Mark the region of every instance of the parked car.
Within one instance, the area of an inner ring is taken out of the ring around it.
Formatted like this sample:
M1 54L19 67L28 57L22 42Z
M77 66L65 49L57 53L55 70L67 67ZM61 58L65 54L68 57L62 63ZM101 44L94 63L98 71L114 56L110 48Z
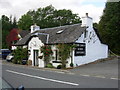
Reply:
M5 59L6 59L6 58L8 55L9 54L12 52L8 49L0 49L0 58Z
M7 61L10 62L12 61L14 57L13 54L9 53L11 54L8 54L8 56L6 58Z
M27 59L22 59L22 64L25 65L27 64Z

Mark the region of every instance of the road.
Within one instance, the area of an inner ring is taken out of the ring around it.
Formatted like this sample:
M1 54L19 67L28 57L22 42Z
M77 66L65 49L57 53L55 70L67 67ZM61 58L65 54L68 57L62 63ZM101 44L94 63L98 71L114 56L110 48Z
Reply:
M82 74L92 76L110 78L117 78L115 79L120 78L119 76L118 78L118 58L114 58L112 59L107 61L97 62L99 63L94 63L82 66L72 69L69 70L70 72L81 75Z
M47 71L43 69L28 68L24 67L11 65L3 64L2 67L2 76L9 84L15 88L16 88L22 85L26 88L118 88L118 80L114 79L105 78L91 77L87 76L83 76L72 74L57 72L52 72L47 70Z

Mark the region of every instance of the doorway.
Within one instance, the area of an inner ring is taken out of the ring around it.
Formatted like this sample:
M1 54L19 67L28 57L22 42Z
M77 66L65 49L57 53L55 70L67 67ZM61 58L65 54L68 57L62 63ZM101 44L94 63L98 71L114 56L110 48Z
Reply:
M34 61L33 64L34 66L38 66L38 50L33 50L33 57Z

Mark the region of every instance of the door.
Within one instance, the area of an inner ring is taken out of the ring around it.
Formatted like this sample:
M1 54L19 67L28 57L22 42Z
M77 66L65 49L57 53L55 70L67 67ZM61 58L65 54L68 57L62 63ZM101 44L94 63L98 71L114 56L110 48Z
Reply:
M34 61L33 59L34 63L34 66L38 66L38 50L34 50L33 52L34 56L33 54Z

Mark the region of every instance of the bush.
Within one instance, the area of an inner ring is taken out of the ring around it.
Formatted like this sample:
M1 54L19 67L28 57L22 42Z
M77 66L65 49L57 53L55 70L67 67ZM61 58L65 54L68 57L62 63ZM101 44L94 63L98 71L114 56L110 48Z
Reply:
M24 58L28 58L28 55L27 48L17 47L18 48L13 51L14 58L13 63L16 64L22 64L22 59Z
M73 63L70 63L70 66L73 67Z
M58 65L57 68L57 69L61 69L62 67L62 65Z
M54 68L54 66L50 63L45 66L48 68Z

